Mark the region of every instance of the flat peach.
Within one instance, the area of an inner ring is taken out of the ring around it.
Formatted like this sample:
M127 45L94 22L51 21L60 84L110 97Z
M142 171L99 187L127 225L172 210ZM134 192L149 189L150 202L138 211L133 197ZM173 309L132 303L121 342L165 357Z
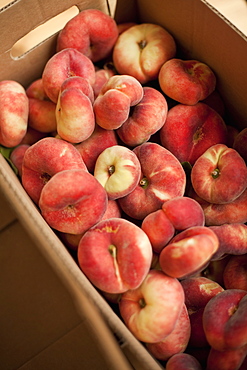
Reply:
M45 185L41 191L38 205L43 217L50 227L64 233L80 234L84 233L90 228L100 221L106 211L108 199L105 190L91 174L82 169L68 169L56 173Z
M178 104L169 109L166 121L160 131L160 136L161 144L175 155L180 162L189 162L192 166L198 157L204 153L211 146L219 143L226 144L227 140L227 130L225 122L221 116L213 109L205 103L200 102L192 106L182 104Z
M197 226L186 229L175 236L162 250L159 257L160 266L163 272L170 276L181 279L193 274L199 270L205 268L205 264L209 262L213 254L217 251L219 244L218 238L214 232L205 226Z
M66 233L62 232L58 232L58 235L61 240L67 248L71 251L75 252L77 251L79 242L83 234L84 233L78 234Z
M223 274L223 278L224 284L226 289L239 289L246 290L247 292L247 253L246 253L242 255L231 255L225 267Z
M128 119L130 112L130 108L134 106L140 102L143 96L143 88L139 81L132 76L128 75L114 75L108 79L108 80L103 86L100 92L94 102L94 110L96 123L103 128L108 129L117 129Z
M178 280L168 276L161 271L155 270L150 270L142 283L138 288L129 290L123 293L119 303L120 315L128 328L136 338L146 343L153 343L161 341L167 337L174 329L177 321L184 307L184 295L183 290Z
M38 204L41 191L44 186L54 174L66 169L82 169L87 171L86 165L84 163L80 154L72 144L60 139L52 137L46 137L31 145L26 151L23 159L22 172L22 185L33 201Z
M95 63L109 56L118 37L118 28L115 20L109 15L98 9L85 9L68 21L64 28L59 32L56 49L59 51L66 48L74 48L88 57Z
M208 226L217 236L219 241L219 247L216 253L212 256L212 260L217 260L227 255L239 255L247 253L247 225L243 223L229 223L231 224L226 223L221 225L215 226Z
M42 74L42 78L43 86L45 93L52 102L57 103L58 98L61 86L64 81L68 78L72 76L79 76L88 79L91 85L95 82L95 70L93 62L86 56L77 50L72 48L67 48L56 53L48 60L43 70Z
M211 347L219 351L232 350L238 349L246 345L247 345L247 318L246 314L247 302L247 293L245 290L237 289L228 289L221 292L214 297L206 304L203 315L203 326L206 337ZM215 315L216 311L218 315Z
M228 223L228 224L233 223L243 223L247 222L247 216L246 212L247 202L247 190L245 190L237 199L229 203L224 204L220 204L210 203L203 200L194 193L192 192L189 194L200 203L203 209L205 217L205 226L219 226Z
M0 82L0 145L10 148L14 147L20 144L25 135L27 131L28 123L28 113L29 109L28 98L25 90L23 86L19 83L13 80L4 80Z
M109 68L107 63L103 68L97 69L96 68L95 77L95 81L93 85L94 99L98 96L103 86L108 80L111 76L115 75L115 71L114 68Z
M60 232L59 235L65 245L70 249L74 251L77 251L80 240L84 233L78 234L66 233ZM101 219L102 220L111 218L116 217L121 217L121 211L116 201L114 200L108 200L106 210Z
M49 99L45 92L43 87L43 83L42 78L39 78L30 83L30 84L26 89L26 93L29 98L33 98L41 100L49 100Z
M29 144L21 144L19 145L13 149L10 155L10 159L11 161L17 169L18 170L18 174L21 178L22 174L22 165L24 156L26 151L30 146Z
M40 132L46 133L46 134L54 132L57 128L57 124L55 112L56 108L56 104L51 101L47 100L42 100L34 98L29 98L29 106L28 123L29 127L30 127Z
M133 149L140 161L142 173L138 186L127 196L119 199L120 206L126 214L135 219L143 220L148 214L162 208L161 207L164 202L175 197L184 195L186 180L185 173L181 164L172 153L157 143L151 142L147 142L138 146Z
M108 202L106 210L102 218L102 220L113 218L120 218L122 217L121 210L116 200L114 200L108 199Z
M204 214L202 208L198 202L188 197L184 196L182 197L176 197L167 201L163 203L162 208L163 211L172 223L176 230L180 231L184 230L193 226L204 226L205 219Z
M166 370L189 370L187 369L194 370L202 370L202 368L198 360L193 356L189 354L185 353L180 353L173 355L167 362L166 366Z
M78 260L80 268L92 283L101 290L108 293L116 294L135 289L143 282L150 268L152 257L152 248L147 236L139 227L123 218L112 218L101 221L85 233L81 239L78 248Z
M147 215L142 222L142 228L148 236L155 252L160 253L165 246L178 231L181 231L193 226L204 226L204 213L200 204L191 198L183 196L184 197L176 197L164 202L161 209Z
M94 94L93 87L88 79L84 77L78 76L71 76L64 80L64 81L61 86L60 91L61 92L69 88L75 88L80 90L83 94L87 96L92 104L93 104L94 100Z
M189 340L189 347L198 347L202 348L208 346L209 346L203 327L203 322L202 318L204 309L209 300L213 297L220 292L224 291L224 289L221 285L214 281L210 279L203 276L198 277L190 277L182 280L181 284L184 290L185 298L185 304L187 308L189 315L191 328L191 332Z
M141 227L148 236L150 241L152 245L153 251L158 254L159 254L164 247L165 247L175 234L175 229L173 225L162 210L163 209L157 209L159 210L149 213L142 221Z
M97 158L94 169L94 176L104 188L106 190L109 199L118 199L126 196L134 190L138 184L141 174L141 166L138 158L134 152L130 149L124 146L120 145L115 145L107 148L102 151Z
M143 90L144 94L142 99L137 105L133 107L130 113L129 117L117 131L117 133L120 138L125 145L133 147L141 144L149 140L152 135L159 131L164 124L167 116L168 109L168 105L166 100L164 96L156 89L148 86L144 86Z
M208 353L207 363L206 365L208 370L245 370L246 368L247 345L246 345L238 349L232 350L219 351L211 347L209 354Z
M150 23L141 23L128 28L120 34L113 48L113 62L115 67L119 74L129 74L137 78L140 83L144 84L151 80L155 80L158 76L159 71L163 63L169 59L175 56L176 50L176 44L173 36L164 28L159 25Z
M154 343L146 343L146 347L151 354L156 358L163 361L166 361L174 355L174 354L184 352L188 344L191 332L190 321L187 309L185 305L184 305L181 313L179 317L176 322L175 326L172 332L161 341Z
M88 96L84 94L81 90L75 87L67 87L60 90L55 112L57 125L57 132L60 137L65 140L74 144L79 143L89 138L93 132L95 127L95 120L92 102L91 101Z
M210 203L220 204L229 203L238 198L245 190L247 186L247 167L245 162L236 150L230 148L223 144L216 144L207 149L196 161L193 166L191 172L191 182L194 189L198 196Z
M208 65L197 60L188 60L176 58L172 58L165 62L160 69L158 78L161 89L167 96L180 103L189 105L193 105L205 99L215 90L216 84L216 76L212 69Z

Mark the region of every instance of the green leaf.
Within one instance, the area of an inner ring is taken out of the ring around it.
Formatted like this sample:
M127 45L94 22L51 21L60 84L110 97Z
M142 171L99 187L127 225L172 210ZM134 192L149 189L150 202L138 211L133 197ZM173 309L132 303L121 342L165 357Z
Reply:
M8 159L9 157L10 159L10 155L13 150L13 148L8 148L0 145L0 152L3 156L3 157Z
M181 164L187 176L189 176L191 172L192 166L190 163L191 162L186 161L184 162L181 163Z
M10 156L14 148L8 148L1 145L0 146L0 152L9 164L15 173L17 175L18 175L18 171L16 167L10 159Z

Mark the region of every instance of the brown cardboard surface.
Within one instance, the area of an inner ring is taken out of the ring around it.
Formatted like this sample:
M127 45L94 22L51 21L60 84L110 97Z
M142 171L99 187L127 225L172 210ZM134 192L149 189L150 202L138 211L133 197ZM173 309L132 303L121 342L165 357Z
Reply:
M0 193L0 232L9 224L15 220L16 218L15 212L9 207L9 203L5 197Z
M71 330L58 340L45 349L36 356L19 368L22 370L44 369L51 370L57 369L62 370L67 370L73 368L73 370L89 369L90 368L96 370L109 369L104 357L99 353L98 349L85 324L82 323Z
M0 235L0 245L1 251L0 255L1 273L0 283L1 301L1 336L0 357L3 368L16 368L39 352L48 345L52 343L68 331L77 326L80 322L80 317L73 312L73 306L66 291L62 287L61 283L52 270L44 262L40 256L39 252L22 227L19 222L15 222L3 231Z
M103 368L121 369L128 368L128 364L122 356L123 352L136 370L159 370L160 366L131 334L105 301L94 288L82 273L64 246L45 222L25 192L17 178L4 159L0 155L0 187L2 196L0 207L12 206L0 220L0 247L3 252L0 256L1 273L0 288L4 303L1 313L1 322L5 326L1 334L4 345L1 349L0 358L4 360L5 368L40 369L49 368L70 369L72 359L74 370L82 360L95 361L91 367L97 369L98 363L92 355L94 345L98 347L97 355ZM245 101L247 94L247 76L245 70L245 62L247 58L246 38L212 8L207 7L207 1L193 0L174 0L130 1L118 0L116 8L116 21L126 21L153 22L163 25L171 32L187 57L196 58L209 64L217 75L219 89L229 110L232 123L240 127L247 126L247 108ZM1 64L0 79L14 79L26 86L41 75L44 65L55 50L56 34L18 60L11 59L9 52L12 46L18 39L43 22L74 4L68 0L61 2L57 1L19 0L0 12L0 21L5 33L1 34L0 56ZM76 2L80 9L93 7L106 11L115 10L115 1L110 2L97 0ZM109 328L120 341L121 351L111 332ZM93 340L92 346L85 342L89 338ZM17 362L14 353L19 354ZM84 332L84 322L87 326ZM122 361L121 367L118 361Z

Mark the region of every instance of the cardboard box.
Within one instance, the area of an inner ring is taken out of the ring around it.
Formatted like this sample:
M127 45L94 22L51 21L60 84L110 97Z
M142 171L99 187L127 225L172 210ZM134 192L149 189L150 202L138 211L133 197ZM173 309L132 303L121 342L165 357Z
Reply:
M43 219L21 185L18 179L4 158L0 155L0 207L1 211L0 228L0 256L1 322L0 347L1 369L80 369L84 368L153 370L163 368L131 334L119 318L83 274L68 251ZM193 58L203 61L213 68L217 76L217 87L225 102L230 122L240 128L247 127L247 77L246 70L247 50L246 37L206 1L200 0L149 0L89 1L76 1L77 9L96 8L114 16L117 22L132 21L157 23L165 27L175 38L178 46L187 58ZM11 3L0 11L1 36L0 51L1 68L0 79L14 79L26 87L34 80L40 77L45 64L55 50L56 34L50 37L19 58L11 58L11 48L15 43L29 32L51 18L74 5L73 1L28 0Z

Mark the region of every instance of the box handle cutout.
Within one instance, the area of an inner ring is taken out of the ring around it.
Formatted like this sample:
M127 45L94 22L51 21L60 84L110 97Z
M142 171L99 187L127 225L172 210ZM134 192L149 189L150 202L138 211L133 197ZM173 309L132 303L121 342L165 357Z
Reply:
M61 13L50 19L27 34L16 42L11 49L10 54L13 59L18 59L25 55L29 51L48 38L61 30L69 20L75 16L79 13L79 8L75 5Z

